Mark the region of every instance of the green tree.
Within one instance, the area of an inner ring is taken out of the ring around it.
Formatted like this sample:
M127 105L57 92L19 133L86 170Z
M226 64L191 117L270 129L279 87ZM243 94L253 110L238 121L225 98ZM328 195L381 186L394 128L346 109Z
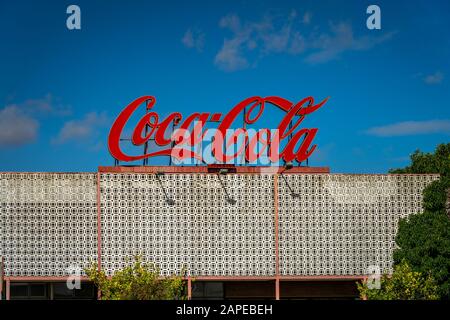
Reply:
M409 265L404 260L403 262L395 266L392 276L384 275L380 278L380 288L369 288L369 285L367 281L362 282L357 284L361 299L374 300L435 300L439 298L437 286L430 275L425 275L419 272L413 271Z
M443 176L450 176L450 143L438 145L434 153L424 153L419 150L417 150L410 156L411 160L411 165L404 168L390 170L390 173L409 173L414 174L437 173Z
M423 192L423 213L412 215L407 218L400 220L396 241L398 247L394 252L394 264L397 265L404 261L408 263L414 271L430 274L435 280L438 286L438 294L443 299L450 299L450 222L446 207L450 185L450 144L440 144L434 153L425 153L418 151L411 155L411 165L401 169L391 170L390 173L437 173L441 175L440 179L430 184Z
M187 299L185 282L181 276L161 277L159 269L151 264L145 264L139 256L135 256L133 264L115 272L113 276L108 277L103 270L99 271L96 264L92 264L90 268L84 269L90 280L97 286L101 293L101 300L183 300Z
M414 270L425 273L430 273L436 281L439 287L439 294L444 299L449 299L450 293L450 221L446 215L440 213L425 211L424 213L413 215L406 219L400 221L396 242L399 248L394 251L394 263L397 264L403 260L407 261Z
M438 145L434 153L424 153L417 149L411 156L411 165L404 168L390 170L390 173L411 174L429 174L433 173L441 175L441 178L428 186L424 191L424 209L434 212L441 212L445 213L446 209L446 203L448 195L447 191L450 187L450 143Z

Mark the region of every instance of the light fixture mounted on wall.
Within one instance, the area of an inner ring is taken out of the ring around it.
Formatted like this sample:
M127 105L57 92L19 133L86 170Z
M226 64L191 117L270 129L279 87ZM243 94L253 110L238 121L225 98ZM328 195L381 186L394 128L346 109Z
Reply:
M237 200L236 200L230 196L228 192L224 183L221 178L221 175L225 175L229 173L229 169L225 168L221 168L218 173L218 176L217 174L220 183L225 193L226 197L226 201L230 204L235 205L237 202Z
M168 196L168 194L162 183L161 179L159 178L165 174L163 171L157 171L155 174L157 180L160 185L160 186L163 191L165 198L167 204L173 206L171 205L175 205L175 200L174 200Z
M289 184L285 176L283 175L284 171L289 170L293 168L293 163L289 161L290 162L286 162L283 169L280 173L281 178L282 177L286 184L289 190L292 197L295 198L299 198L300 196L300 194L295 192L294 191Z

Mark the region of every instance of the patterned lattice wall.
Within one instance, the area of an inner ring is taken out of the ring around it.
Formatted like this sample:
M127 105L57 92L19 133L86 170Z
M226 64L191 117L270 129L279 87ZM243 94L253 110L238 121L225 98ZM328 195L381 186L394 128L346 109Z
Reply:
M280 275L360 275L369 273L369 266L378 266L382 272L390 272L392 268L392 254L395 247L394 237L396 236L398 219L422 211L422 191L429 183L439 177L435 175L285 175L286 179L279 179L280 227ZM299 196L291 196L294 191Z
M238 202L230 205L217 175L174 174L158 176L147 174L101 174L102 238L102 265L109 272L122 267L126 258L138 253L159 265L163 274L178 273L185 267L191 275L232 275L237 276L260 275L273 275L275 271L274 256L274 216L273 181L270 175L231 175L221 176L222 182L230 197ZM168 203L173 199L173 205Z
M0 178L0 255L4 256L5 276L64 276L68 274L66 269L70 266L86 266L91 261L96 261L97 255L96 175L92 174L46 173L1 173Z
M215 174L169 174L158 176L154 174L102 173L100 177L102 266L110 274L124 266L133 255L140 254L147 260L156 263L165 275L180 272L184 267L190 275L258 276L271 276L275 274L274 201L274 175L234 174L221 176L222 181ZM319 174L286 174L278 178L280 275L355 275L366 274L368 265L379 265L383 271L391 271L391 258L398 219L421 211L422 189L439 176L433 175L341 175ZM84 267L97 258L97 174L35 173L1 173L0 178L0 254L5 258L5 272L7 276L67 276L66 268L71 265ZM232 204L225 191L237 202Z

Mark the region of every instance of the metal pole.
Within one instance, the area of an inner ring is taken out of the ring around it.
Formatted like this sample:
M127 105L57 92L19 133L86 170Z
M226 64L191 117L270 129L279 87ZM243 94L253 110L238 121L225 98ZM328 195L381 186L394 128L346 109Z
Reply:
M175 128L175 119L172 123L172 137L170 138L173 138L173 136ZM171 145L171 146L172 151L175 146L175 141L172 140ZM172 164L172 157L170 154L169 159L169 166L173 165Z
M280 281L279 277L276 277L275 284L275 300L280 300Z
M278 200L279 202L278 195L279 197L278 190L278 174L275 174L274 177L274 223L275 257L275 299L278 300L280 299L280 293L279 276L280 272L279 257L279 215Z
M148 154L147 153L148 147L148 140L147 140L144 145L144 155ZM143 161L143 162L144 167L147 163L148 165L148 158L144 158ZM148 122L145 127L145 136L147 136L148 130ZM146 110L145 114L149 113L148 112L148 99L146 102Z
M6 300L10 300L10 280L8 279L6 279Z
M191 300L192 298L192 283L190 275L189 277L188 275L187 282L188 300Z
M243 119L243 126L244 132L246 129L246 120L245 122L247 111L247 107L244 108ZM245 166L247 162L246 155L246 149L248 148L244 147L244 151L242 155L244 161L243 162ZM244 143L245 145L247 138L246 140L246 135L244 138Z
M101 230L102 232L101 223L101 185L100 187L101 179L100 172L97 172L97 226L97 266L99 273L101 270L101 261L102 239L102 235ZM97 294L97 299L100 300L101 298L101 293L100 289L98 289Z
M287 145L288 144L289 144L292 139L292 132L291 132L288 137ZM288 130L289 128L289 132L292 128L292 119L289 123ZM286 165L286 161L284 159L283 161L284 165Z
M3 269L4 271L3 266L3 256L0 256L0 300L2 300L3 296L2 297L3 291Z
M49 285L50 289L50 300L54 300L54 283L50 283Z

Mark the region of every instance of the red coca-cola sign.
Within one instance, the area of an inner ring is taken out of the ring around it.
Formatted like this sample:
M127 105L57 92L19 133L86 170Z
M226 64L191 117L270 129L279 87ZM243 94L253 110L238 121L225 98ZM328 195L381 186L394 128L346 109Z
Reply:
M270 161L275 162L281 160L303 162L317 149L313 142L318 130L317 128L304 128L300 127L305 117L316 111L327 102L328 97L315 105L313 97L307 97L295 103L283 98L274 96L266 97L254 96L241 101L222 117L222 113L193 113L184 119L180 112L171 113L164 119L160 119L158 113L153 110L157 100L152 96L142 96L129 104L120 114L112 126L107 143L111 154L116 160L128 162L158 156L170 156L177 160L194 159L205 162L205 157L196 146L201 145L208 136L211 143L208 153L219 163L228 163L242 155L249 162L257 161L263 154L269 157ZM121 148L120 143L124 129L131 116L141 107L146 108L146 112L134 126L131 141L134 146L142 146L152 139L159 147L163 147L156 151L135 155L126 154ZM285 113L278 125L275 129L261 129L251 137L246 125L255 124L263 114L267 105L271 105L282 109ZM206 122L215 122L219 124L213 134L207 134L211 129L205 128ZM244 128L231 128L243 119ZM241 140L241 146L236 148L237 141ZM169 134L173 127L177 129ZM279 149L284 144L283 150Z

